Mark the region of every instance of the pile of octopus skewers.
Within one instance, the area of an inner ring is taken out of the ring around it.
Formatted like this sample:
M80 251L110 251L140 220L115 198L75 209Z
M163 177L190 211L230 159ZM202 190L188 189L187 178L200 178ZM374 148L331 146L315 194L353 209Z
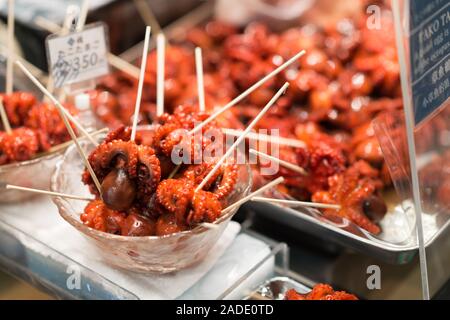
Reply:
M212 223L220 216L227 203L227 198L234 190L238 177L238 167L232 160L225 162L200 191L195 191L196 188L214 166L214 160L197 164L183 165L173 177L169 177L176 167L170 157L174 147L179 146L180 140L176 133L177 129L193 130L195 124L204 120L209 116L205 113L196 112L193 107L184 105L177 108L173 115L164 114L158 118L157 128L152 132L138 131L135 141L130 140L132 128L123 126L110 132L102 143L90 154L88 159L101 185L102 200L88 170L83 175L82 181L89 186L92 193L98 198L88 204L80 218L84 224L97 230L124 236L162 236L190 229L203 222ZM195 157L194 152L203 152L207 145L206 141L198 150L194 150L190 156ZM207 125L209 130L214 129L215 125L213 121Z
M29 160L37 157L42 153L51 151L52 147L59 145L70 140L70 137L56 107L49 103L39 102L33 94L25 92L13 92L13 93L0 95L1 100L8 120L8 124L2 126L0 133L0 165L2 165ZM77 113L76 109L70 105L66 104L66 108L73 116Z
M181 103L193 103L197 102L192 46L204 48L205 98L208 109L225 104L232 97L284 62L301 48L306 50L305 56L252 93L243 101L217 119L220 127L241 131L258 112L262 103L271 97L280 84L286 81L290 83L290 89L257 125L255 129L279 130L280 136L301 141L306 145L302 148L280 145L279 158L303 168L307 174L303 175L283 167L276 175L260 175L259 166L254 166L254 189L282 175L286 181L277 188L283 194L298 200L340 204L340 209L322 209L325 217L344 217L372 234L381 234L379 223L388 210L381 193L392 186L391 178L372 124L373 119L381 115L388 116L403 107L394 37L392 20L385 7L382 17L381 29L368 29L363 11L359 19L346 19L322 29L309 25L289 29L277 34L261 23L253 23L242 29L214 20L188 31L185 41L167 47L166 56L166 80L164 84L167 110L172 111ZM94 109L100 118L111 127L130 123L134 95L130 94L137 82L121 72L106 78L92 96ZM155 93L156 53L150 53L146 73L146 87L140 121L150 123L155 119ZM436 134L429 132L428 146L436 142ZM440 118L434 127L430 129L446 126Z

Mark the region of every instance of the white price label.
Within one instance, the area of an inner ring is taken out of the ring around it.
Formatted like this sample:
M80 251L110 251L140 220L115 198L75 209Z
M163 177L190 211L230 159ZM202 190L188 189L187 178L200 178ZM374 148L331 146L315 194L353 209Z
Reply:
M89 80L108 74L109 70L107 55L109 51L106 33L106 26L102 23L97 23L86 26L83 31L70 33L62 36L57 34L49 36L46 42L49 66L55 87L59 88L66 85L78 83Z

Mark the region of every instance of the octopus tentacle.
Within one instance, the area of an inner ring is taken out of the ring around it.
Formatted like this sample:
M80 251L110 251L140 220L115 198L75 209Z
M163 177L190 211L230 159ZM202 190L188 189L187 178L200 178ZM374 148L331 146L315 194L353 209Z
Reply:
M222 166L220 176L216 182L212 192L216 195L219 200L224 200L227 196L231 194L237 182L238 176L238 168L236 163L232 162L228 162Z
M197 224L203 222L214 222L220 215L222 210L222 206L219 200L216 195L210 192L201 190L194 194L191 201L191 205L192 209L188 213L186 217L186 223L189 225Z
M154 150L151 147L142 145L138 147L138 158L139 162L137 170L137 181L138 187L137 194L137 198L141 200L146 204L149 202L152 195L154 193L161 178L161 168L159 160L155 154Z
M116 130L111 130L106 137L104 141L104 143L108 143L113 141L116 140L129 141L131 137L131 127L126 126L122 125L115 129Z
M189 181L185 179L168 179L163 181L158 185L156 193L157 197L157 201L168 211L175 214L177 221L184 221L184 216L194 192L194 188L193 184Z
M206 177L213 168L215 163L211 162L204 162L197 165L188 166L181 176L191 181L196 185L199 185ZM214 184L221 174L219 169L206 183L203 190L209 190L213 184Z
M95 173L100 180L105 177L109 170L116 165L117 160L124 160L126 163L126 168L128 175L132 178L136 177L137 172L138 154L138 149L134 142L118 140L114 140L110 142L103 143L89 155L89 161Z
M181 138L180 136L174 136L172 133L178 129L178 126L172 123L168 123L161 126L157 128L154 137L154 144L157 149L165 155L170 157L173 147L180 142Z
M377 192L376 183L374 179L363 176L359 170L361 166L352 166L343 173L339 173L330 177L328 181L329 191L318 191L312 195L312 200L316 202L340 204L341 208L339 210L331 209L323 209L325 216L333 217L338 216L348 219L362 228L374 234L379 234L382 229L375 223L380 220L386 212L387 209ZM374 220L372 221L368 216Z

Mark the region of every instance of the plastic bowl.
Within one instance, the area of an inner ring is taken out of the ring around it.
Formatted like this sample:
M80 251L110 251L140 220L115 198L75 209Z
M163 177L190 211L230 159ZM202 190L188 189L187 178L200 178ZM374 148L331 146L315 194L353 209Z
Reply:
M55 197L53 201L56 205L62 218L78 230L98 249L99 253L108 264L124 270L147 273L167 273L176 271L193 265L205 258L209 251L219 239L237 209L222 216L215 223L218 228L209 228L198 226L190 230L164 236L156 236L134 237L115 235L95 230L83 224L80 220L80 214L83 213L86 202ZM52 190L69 194L89 196L88 187L81 182L81 175L84 169L82 161L75 147L71 146L59 162L52 178ZM233 203L250 192L251 186L251 173L249 164L239 165L239 177L235 189L228 199L229 204ZM82 142L82 147L89 153L94 146Z
M57 163L62 157L64 150L59 150L52 153L33 159L0 166L0 203L12 203L27 200L37 195L33 193L14 190L5 189L7 184L23 186L24 187L39 189L48 190L50 186L50 177Z

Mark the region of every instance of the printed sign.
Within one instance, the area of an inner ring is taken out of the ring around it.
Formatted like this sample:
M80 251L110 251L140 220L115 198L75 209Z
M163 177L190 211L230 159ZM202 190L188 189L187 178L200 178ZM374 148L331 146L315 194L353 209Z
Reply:
M412 91L415 121L415 125L417 125L435 111L447 100L450 95L450 2L447 0L410 0L410 50L411 72Z
M70 33L66 35L53 35L49 36L46 42L50 73L53 78L55 87L59 88L66 85L79 83L105 75L109 72L109 67L107 59L108 48L106 32L106 26L101 23L96 23L85 27L83 31Z

